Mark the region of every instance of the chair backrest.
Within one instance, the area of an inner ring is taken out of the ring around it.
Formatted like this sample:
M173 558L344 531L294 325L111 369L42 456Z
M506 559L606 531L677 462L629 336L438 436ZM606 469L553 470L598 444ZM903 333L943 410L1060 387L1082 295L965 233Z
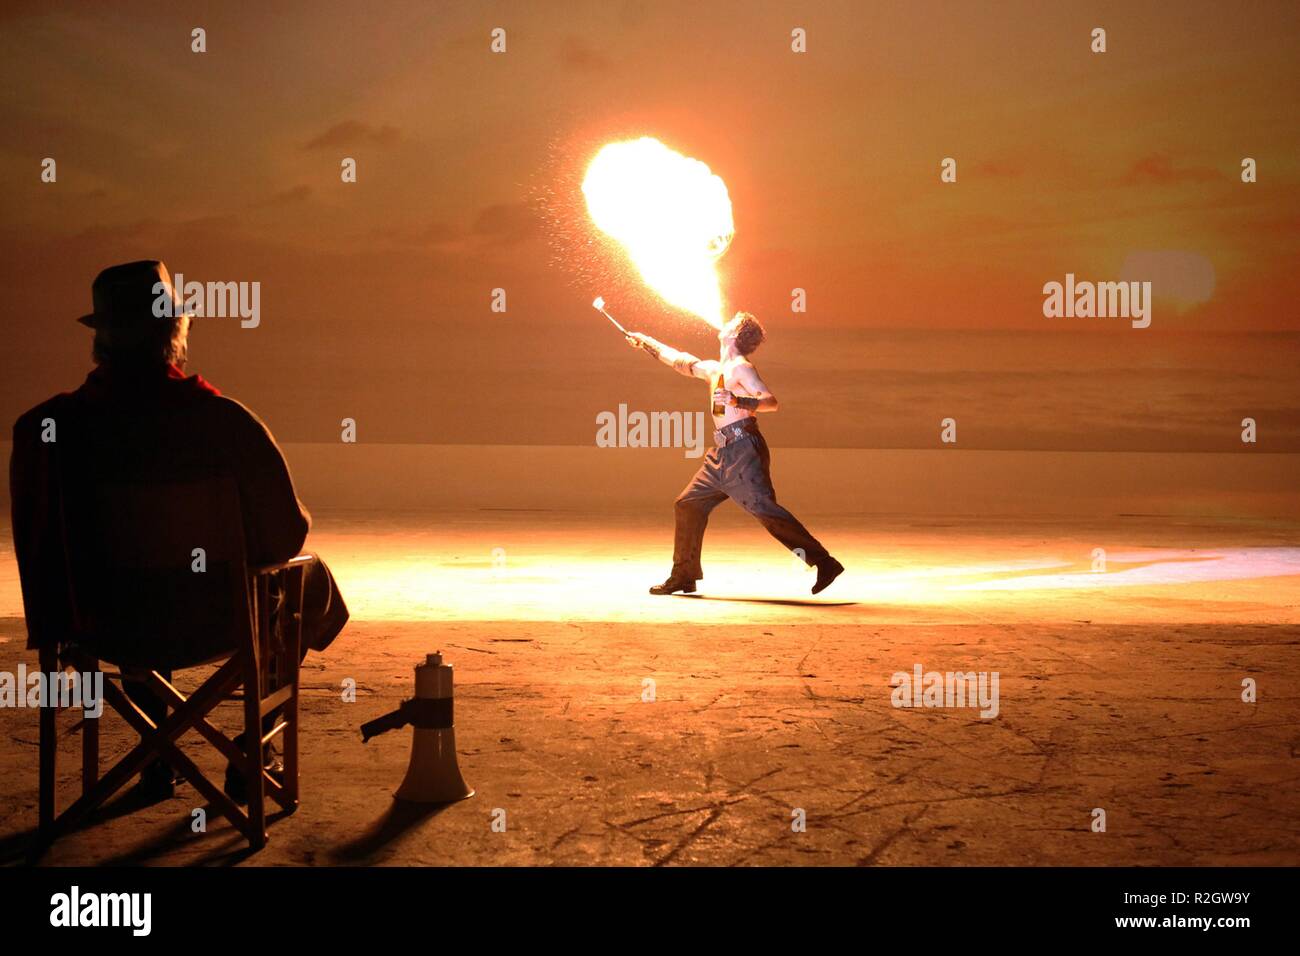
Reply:
M252 641L247 567L238 487L232 477L128 484L99 484L92 480L63 486L65 539L77 641L106 660L162 668L206 661Z
M92 523L85 529L103 558L120 567L148 570L163 570L191 566L194 549L199 548L208 560L231 563L246 562L237 484L229 478L182 481L99 485L88 486L91 507L84 514Z

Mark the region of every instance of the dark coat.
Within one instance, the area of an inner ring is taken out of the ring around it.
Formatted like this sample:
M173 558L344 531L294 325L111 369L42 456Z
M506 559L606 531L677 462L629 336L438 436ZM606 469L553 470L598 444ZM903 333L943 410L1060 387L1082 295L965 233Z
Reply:
M233 476L240 490L248 563L263 564L287 560L301 551L311 519L297 498L285 460L268 429L247 407L221 394L198 376L185 377L174 365L123 375L101 365L76 391L55 396L21 416L15 425L10 474L13 532L22 585L30 648L49 646L71 634L71 616L60 503L66 497L76 500L93 483L165 482ZM158 663L183 663L213 648L159 648ZM41 440L44 420L53 420L62 468L56 463L52 445ZM164 586L160 600L191 600L195 597ZM60 488L61 475L75 487ZM134 663L102 654L116 663Z

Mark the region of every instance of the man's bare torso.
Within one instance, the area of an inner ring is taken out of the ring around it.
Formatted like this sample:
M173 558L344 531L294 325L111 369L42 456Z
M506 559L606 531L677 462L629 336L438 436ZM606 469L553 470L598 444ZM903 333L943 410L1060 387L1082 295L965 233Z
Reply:
M779 407L775 397L760 378L754 366L737 348L733 330L738 319L719 331L720 350L718 360L708 360L667 346L640 332L626 334L629 344L649 351L661 362L683 375L700 379L707 383L715 430L754 416L758 412L772 412Z
M743 419L756 417L757 412L733 405L714 406L712 399L714 390L721 388L730 391L738 397L752 397L751 393L737 374L743 366L753 370L753 365L745 357L737 357L725 360L703 360L698 363L698 368L708 383L709 391L709 399L711 410L720 407L724 410L722 415L713 415L714 428L719 429L736 421Z

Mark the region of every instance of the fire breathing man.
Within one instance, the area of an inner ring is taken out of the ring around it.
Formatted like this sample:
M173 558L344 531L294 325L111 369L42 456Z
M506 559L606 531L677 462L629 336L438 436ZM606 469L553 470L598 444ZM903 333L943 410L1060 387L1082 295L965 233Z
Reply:
M718 361L706 360L671 348L640 332L628 333L628 344L646 351L682 375L703 379L712 385L712 413L715 426L714 443L697 473L675 501L675 534L673 567L667 581L649 588L651 594L693 593L702 574L700 559L704 533L710 512L728 496L760 521L773 536L818 571L811 593L820 594L845 569L791 513L778 504L770 477L770 451L758 427L757 413L778 411L779 402L762 381L749 357L765 339L765 329L754 315L739 311L718 333L720 351Z

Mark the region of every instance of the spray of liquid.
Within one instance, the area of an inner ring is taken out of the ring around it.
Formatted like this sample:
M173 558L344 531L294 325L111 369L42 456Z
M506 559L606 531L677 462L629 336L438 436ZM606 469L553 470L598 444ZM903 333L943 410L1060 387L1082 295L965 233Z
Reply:
M598 228L619 243L646 283L669 304L693 314L719 329L723 322L723 303L716 263L735 235L732 208L725 184L706 164L678 153L652 137L613 143L602 147L588 167L582 186L589 214Z

